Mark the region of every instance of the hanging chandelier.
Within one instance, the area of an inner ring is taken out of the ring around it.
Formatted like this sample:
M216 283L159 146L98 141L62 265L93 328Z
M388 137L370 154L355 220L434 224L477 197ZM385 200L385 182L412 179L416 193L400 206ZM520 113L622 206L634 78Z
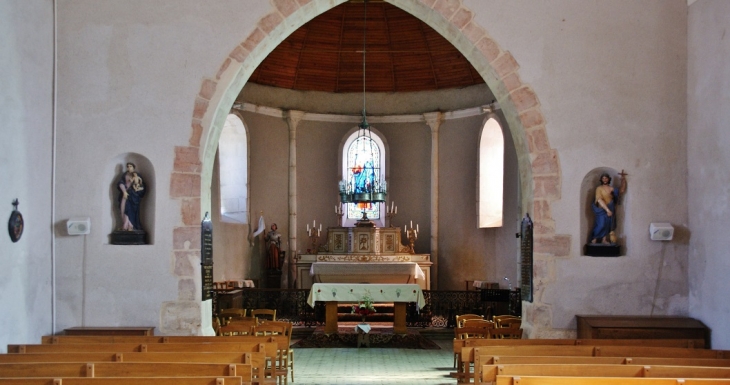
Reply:
M358 221L357 226L366 227L371 227L375 224L367 218L366 210L371 204L385 202L387 193L387 184L381 172L381 156L380 149L372 138L370 127L367 121L366 108L366 42L367 0L364 0L363 46L363 60L363 100L362 119L358 127L358 134L351 146L357 146L353 149L359 155L354 158L351 164L349 159L347 171L339 185L340 202L357 204L362 209L363 217ZM358 156L363 156L359 160Z

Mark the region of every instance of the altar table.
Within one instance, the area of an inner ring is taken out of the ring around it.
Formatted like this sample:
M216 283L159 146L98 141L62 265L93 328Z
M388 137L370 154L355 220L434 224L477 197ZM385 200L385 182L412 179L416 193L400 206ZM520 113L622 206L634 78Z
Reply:
M416 262L370 262L366 263L352 262L316 262L311 264L310 275L314 278L315 282L324 283L417 283L418 279L425 280L425 274Z
M364 296L369 296L375 303L394 303L394 334L407 334L406 323L406 304L412 302L416 303L419 309L425 307L425 300L419 284L360 284L338 283L315 283L312 287L307 302L310 306L314 307L316 301L324 301L326 305L326 311L325 334L337 333L337 308L338 302L344 302L359 303Z

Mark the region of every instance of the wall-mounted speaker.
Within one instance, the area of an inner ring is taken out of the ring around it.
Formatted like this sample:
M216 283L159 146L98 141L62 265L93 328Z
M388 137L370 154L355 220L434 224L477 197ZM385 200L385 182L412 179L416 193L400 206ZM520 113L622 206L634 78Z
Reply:
M674 230L673 226L669 223L651 223L649 231L651 240L668 241L672 239Z
M71 218L67 220L67 231L69 235L84 235L90 233L90 218Z

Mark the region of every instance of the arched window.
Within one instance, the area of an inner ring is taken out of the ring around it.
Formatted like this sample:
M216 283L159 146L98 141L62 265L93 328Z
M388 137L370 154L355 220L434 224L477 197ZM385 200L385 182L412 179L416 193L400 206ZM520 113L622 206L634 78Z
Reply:
M236 114L229 114L224 125L219 141L220 198L221 214L221 220L225 222L248 223L248 143L246 129L241 119Z
M386 154L384 142L375 130L371 128L367 130L357 129L348 136L342 148L342 183L346 183L351 191L358 192L358 188L374 185L378 188L386 188ZM344 208L343 226L354 226L356 221L363 217L363 212L380 227L384 226L385 221L381 211L383 207L383 203L361 204L347 203Z
M482 130L479 142L479 152L478 209L478 228L501 227L503 222L503 190L504 156L504 139L500 123L493 117L489 117Z

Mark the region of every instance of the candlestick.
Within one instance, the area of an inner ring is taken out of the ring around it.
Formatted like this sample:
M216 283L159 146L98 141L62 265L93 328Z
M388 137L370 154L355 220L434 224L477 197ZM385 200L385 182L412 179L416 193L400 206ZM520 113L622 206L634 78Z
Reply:
M342 203L341 203L337 206L335 206L335 212L338 218L338 226L342 227L343 225L343 223L342 218L344 214L343 215Z
M389 208L386 203L386 206L385 204L386 212L385 216L386 218L386 226L389 227L394 227L392 223L392 219L395 215L397 208L394 204L394 201L391 201L391 205Z

